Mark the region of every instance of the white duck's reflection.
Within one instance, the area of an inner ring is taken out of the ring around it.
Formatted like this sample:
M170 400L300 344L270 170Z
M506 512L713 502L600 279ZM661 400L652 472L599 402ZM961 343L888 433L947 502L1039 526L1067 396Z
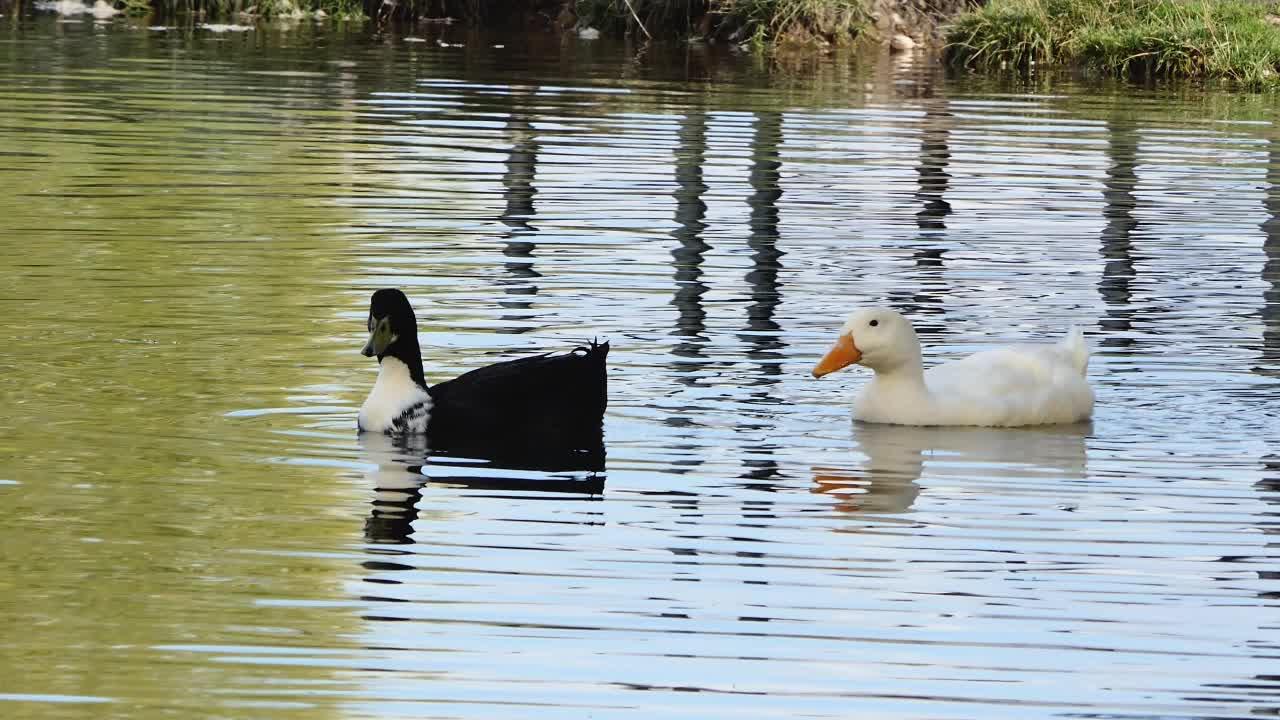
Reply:
M1087 461L1085 439L1091 431L1090 423L1019 428L956 427L921 427L881 424L853 423L854 448L865 456L865 461L844 467L813 467L814 491L839 497L836 507L841 511L874 514L904 513L913 505L921 491L918 481L927 471L932 475L979 474L989 477L1008 475L1043 477L1079 478L1085 476Z
M358 438L362 461L370 467L363 477L375 493L364 529L367 542L397 544L412 543L412 523L419 518L418 504L425 488L433 484L480 490L523 493L550 493L597 497L602 494L605 481L605 456L603 444L589 448L531 453L526 449L514 454L495 447L491 452L454 455L429 449L423 436L394 437L376 433L363 433Z

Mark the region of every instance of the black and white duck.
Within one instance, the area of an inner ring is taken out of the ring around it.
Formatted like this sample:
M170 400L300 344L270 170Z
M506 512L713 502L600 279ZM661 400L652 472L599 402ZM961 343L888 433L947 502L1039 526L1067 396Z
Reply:
M416 316L408 299L399 289L380 289L372 295L368 319L369 339L362 352L365 356L376 356L380 364L379 376L358 415L358 430L396 435L425 434L430 448L487 447L497 445L535 448L558 447L589 447L600 443L603 416L607 403L606 358L610 344L593 342L563 355L545 354L496 363L430 386L426 384L417 332Z

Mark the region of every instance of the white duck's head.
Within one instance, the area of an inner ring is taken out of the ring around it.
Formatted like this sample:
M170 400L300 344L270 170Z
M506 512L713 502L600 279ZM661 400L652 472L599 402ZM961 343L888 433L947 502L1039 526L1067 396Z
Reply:
M885 308L870 308L853 312L842 327L836 343L815 367L812 374L817 378L856 363L880 372L890 372L912 364L919 365L921 352L918 338L909 320L896 311Z

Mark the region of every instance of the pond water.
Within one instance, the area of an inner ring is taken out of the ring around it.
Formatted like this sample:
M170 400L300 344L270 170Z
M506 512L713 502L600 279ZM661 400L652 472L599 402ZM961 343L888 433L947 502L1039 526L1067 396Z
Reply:
M696 718L1233 718L1280 714L1280 524L1280 138L1276 98L1187 89L1145 90L1045 82L1019 86L943 76L927 63L830 59L782 67L711 49L642 48L541 36L494 37L438 26L383 33L297 28L226 32L0 17L0 310L0 716L19 718L420 718L643 717ZM417 307L429 380L491 362L607 336L612 342L605 470L550 473L441 462L354 432L355 414L377 371L360 352L370 290L401 286ZM865 304L891 304L917 321L930 361L1022 339L1053 340L1075 322L1090 336L1099 409L1091 426L1026 431L853 427L848 403L868 371L809 377L848 310Z

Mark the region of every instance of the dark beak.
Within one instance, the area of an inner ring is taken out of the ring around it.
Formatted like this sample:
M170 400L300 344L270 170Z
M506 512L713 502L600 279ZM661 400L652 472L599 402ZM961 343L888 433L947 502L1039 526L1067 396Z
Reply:
M381 318L375 323L368 340L361 352L365 357L371 357L384 355L387 349L395 341L395 336L391 329L390 324L387 318Z

